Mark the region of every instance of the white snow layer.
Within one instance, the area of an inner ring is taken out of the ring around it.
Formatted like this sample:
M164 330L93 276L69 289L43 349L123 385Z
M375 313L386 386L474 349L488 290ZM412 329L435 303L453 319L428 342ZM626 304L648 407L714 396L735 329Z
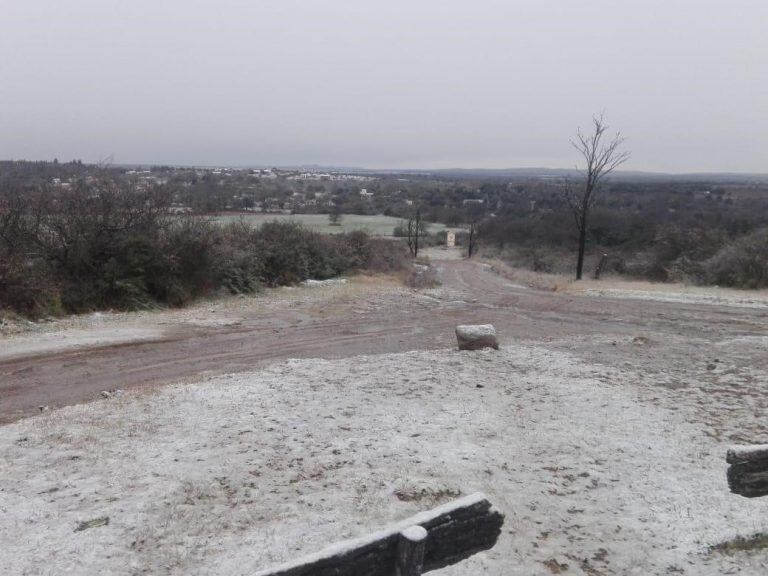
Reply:
M291 360L254 373L212 377L57 410L0 428L0 571L5 574L251 574L352 537L361 537L464 494L483 491L507 519L497 547L439 573L447 575L547 575L567 564L567 574L765 574L766 553L730 556L707 553L708 546L738 534L747 535L768 525L768 502L730 495L725 480L725 439L708 431L690 391L659 387L639 373L609 369L550 349L521 346L494 352L417 352L333 360ZM75 531L81 522L105 517L109 523Z
M461 336L468 339L473 339L488 336L495 336L496 332L495 327L491 324L485 324L481 325L460 325L456 327L456 333Z
M347 279L341 278L330 278L332 279L320 280L310 279L306 280L301 283L303 286L314 287L330 286L343 284L347 284Z
M308 555L285 563L279 566L274 566L258 572L253 576L267 576L278 570L282 571L314 563L324 559L335 557L369 545L399 533L409 540L416 542L423 540L428 536L428 532L421 525L443 515L451 513L463 507L467 507L487 499L483 493L477 492L415 515L377 532L373 532L362 537L341 541L327 547L320 552Z

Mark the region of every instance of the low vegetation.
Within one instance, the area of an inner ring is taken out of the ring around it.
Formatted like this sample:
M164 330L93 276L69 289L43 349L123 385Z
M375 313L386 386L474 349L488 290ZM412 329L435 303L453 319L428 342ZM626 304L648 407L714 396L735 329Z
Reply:
M726 554L733 554L741 552L756 552L768 549L768 534L764 533L757 533L748 537L743 537L739 536L727 541L715 545L710 548L710 552Z
M403 273L404 277L402 282L407 286L416 289L425 289L438 287L441 283L436 268L427 261L421 260L412 267L407 269Z
M257 291L260 287L293 284L309 278L323 279L358 270L388 271L402 268L407 260L405 247L400 243L374 238L361 231L331 236L309 230L298 223L273 221L258 228L237 221L222 226L202 217L169 213L171 198L166 187L139 189L107 179L60 192L46 187L4 190L0 202L0 307L30 317L110 308L129 309L162 304L176 306L215 292L246 293Z
M726 193L727 186L709 190L696 184L647 186L625 183L611 183L593 210L591 227L586 242L585 275L592 272L603 253L608 255L606 272L631 278L665 282L681 282L699 285L715 285L742 288L766 288L768 284L768 192L754 190ZM507 205L503 214L483 220L480 227L481 250L485 255L501 258L514 265L538 272L572 273L576 243L573 233L572 217L553 188L551 194L541 193L538 198Z
M276 170L157 167L136 170L125 167L98 167L80 163L0 161L0 195L7 197L0 209L0 219L13 229L13 195L46 195L62 199L108 180L119 184L120 188L164 195L157 216L163 220L163 238L169 241L169 207L175 214L176 233L220 236L198 220L213 216L218 224L236 225L242 218L255 228L276 219L297 221L318 232L347 233L362 228L374 235L398 236L407 241L407 225L418 211L424 223L430 222L428 233L419 239L420 248L445 240L445 225L456 231L456 242L466 254L472 237L473 252L536 272L550 272L570 276L574 274L581 234L574 224L574 203L568 201L568 179L578 192L578 175L568 171L531 172L473 171L391 174L364 174L324 173ZM712 175L692 176L643 176L615 173L603 180L589 212L589 224L584 234L584 276L591 276L603 254L608 254L602 274L656 281L749 288L768 288L768 182L761 176ZM47 273L38 278L43 252L37 246L8 261L5 244L2 265L4 282L25 282L28 290L19 291L31 305L47 298L37 292L47 290ZM249 281L238 272L224 276L236 286ZM71 306L52 298L50 306ZM196 222L182 226L183 215ZM23 281L18 278L20 267L24 267ZM190 289L181 287L181 298Z

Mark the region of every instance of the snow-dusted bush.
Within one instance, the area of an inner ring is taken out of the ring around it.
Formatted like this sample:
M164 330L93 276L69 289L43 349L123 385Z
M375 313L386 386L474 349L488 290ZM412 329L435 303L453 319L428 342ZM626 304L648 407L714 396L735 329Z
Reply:
M704 263L705 274L709 283L718 285L745 288L763 288L768 287L768 229L763 229L741 238L717 252L714 256Z

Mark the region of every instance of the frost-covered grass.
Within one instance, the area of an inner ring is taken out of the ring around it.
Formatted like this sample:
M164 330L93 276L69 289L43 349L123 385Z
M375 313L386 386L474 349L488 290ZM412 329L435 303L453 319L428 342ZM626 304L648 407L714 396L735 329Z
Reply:
M717 439L702 418L698 395L662 387L638 372L590 364L566 353L533 346L508 346L497 352L415 352L334 360L291 360L254 373L209 377L63 409L0 428L0 565L6 574L248 574L346 538L360 536L460 495L482 490L507 517L498 546L442 573L506 575L550 574L553 567L571 574L763 574L767 553L710 554L708 549L717 543L768 529L768 502L732 496L726 487L724 454L731 441ZM713 396L709 407L715 411L719 396ZM96 526L75 530L92 519Z
M676 283L667 283L633 280L616 276L608 276L596 281L588 276L577 282L571 274L534 272L527 269L514 267L503 261L491 258L481 258L483 262L490 266L492 270L511 281L517 287L525 287L583 295L593 297L639 300L685 304L729 306L743 308L768 309L768 289L744 290L711 286L694 286Z
M768 290L756 290L752 291L731 289L723 289L715 287L693 287L678 285L666 285L642 282L627 282L615 281L602 284L597 281L587 281L578 286L572 286L569 290L591 296L689 304L697 304L727 306L760 309L768 309Z
M343 215L341 221L337 224L332 224L327 214L281 214L259 213L245 213L241 214L222 214L213 217L218 221L226 223L241 220L245 221L254 226L259 226L266 222L270 222L276 220L298 222L316 231L328 234L336 234L362 230L374 236L393 236L394 229L402 220L398 218L384 215L367 215L347 214ZM445 224L429 223L429 232L434 233L446 229ZM449 230L459 230L454 227Z

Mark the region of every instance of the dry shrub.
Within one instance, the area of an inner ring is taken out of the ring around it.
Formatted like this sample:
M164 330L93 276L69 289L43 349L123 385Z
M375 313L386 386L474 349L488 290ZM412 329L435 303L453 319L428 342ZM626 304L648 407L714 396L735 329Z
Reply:
M253 233L253 248L255 257L261 262L261 277L266 284L271 286L296 283L308 279L327 279L341 274L364 270L376 272L387 272L401 269L407 261L407 253L402 243L373 238L361 231L335 235L325 235L306 228L299 223L275 221L264 225Z
M549 291L556 291L567 285L572 281L572 277L559 274L553 274L537 272L522 268L518 268L511 266L507 263L498 259L488 258L483 258L480 260L490 267L490 270L515 284L532 288Z
M658 281L669 281L699 283L703 282L704 272L702 266L702 262L716 253L725 243L725 237L722 230L691 226L674 225L670 224L658 227L654 238L652 251L653 257L649 267L644 274L646 278Z
M56 288L50 281L39 267L32 264L27 265L6 257L0 257L0 313L5 309L10 310L27 317L34 318L46 316L57 316L63 312L60 297Z
M506 262L510 267L546 274L564 274L569 275L575 272L576 259L573 251L558 247L536 246L508 246L504 248L500 248L493 246L482 246L479 251L479 256L487 260L496 260ZM589 255L585 264L585 270L589 270L595 257Z
M437 287L441 285L436 267L429 265L415 263L410 269L406 271L403 281L409 287L417 289L424 289Z
M106 182L91 188L84 186L65 193L43 189L13 196L13 204L0 195L0 307L31 317L108 308L129 309L149 307L161 304L180 306L213 292L252 293L264 285L273 286L293 284L308 279L324 279L360 270L387 272L404 268L408 256L403 243L372 238L361 231L337 236L320 234L296 223L275 221L256 229L240 221L222 227L210 219L190 216L180 217L168 213L169 195L160 190L137 190Z
M361 268L374 272L386 273L389 272L395 272L407 268L409 263L409 253L407 247L403 242L385 238L370 237L361 232L353 232L349 236L364 234L366 240L365 242L366 248L363 252L365 255Z
M768 229L764 229L743 237L720 250L712 257L702 264L703 275L708 283L723 286L752 289L768 287Z

